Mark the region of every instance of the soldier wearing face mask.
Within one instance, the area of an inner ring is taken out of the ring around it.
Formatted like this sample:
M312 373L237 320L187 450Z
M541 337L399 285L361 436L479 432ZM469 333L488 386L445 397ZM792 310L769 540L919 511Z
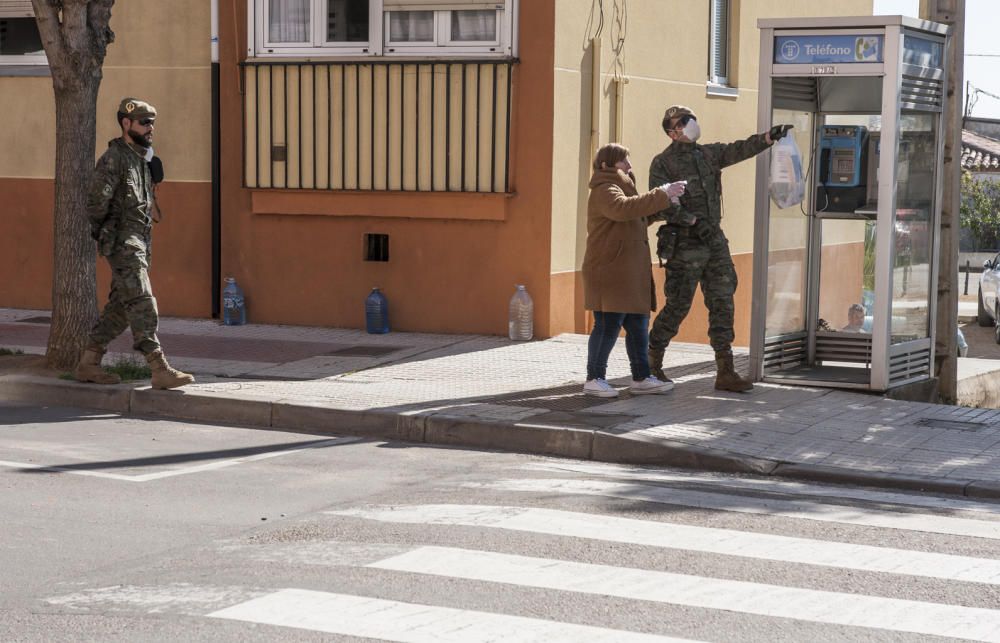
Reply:
M650 187L678 181L687 182L685 195L673 200L673 206L657 215L666 222L658 231L657 253L667 272L664 290L666 302L653 323L649 338L649 359L652 374L660 380L668 381L662 370L664 351L690 309L696 288L700 283L709 315L709 340L715 352L717 370L715 389L742 392L753 389L752 383L738 375L734 368L731 346L734 338L734 295L737 285L737 277L727 240L721 228L722 202L721 169L755 156L786 135L792 125L778 125L763 133L732 143L697 144L701 131L696 115L687 107L675 105L667 109L661 123L672 143L652 161L649 176Z

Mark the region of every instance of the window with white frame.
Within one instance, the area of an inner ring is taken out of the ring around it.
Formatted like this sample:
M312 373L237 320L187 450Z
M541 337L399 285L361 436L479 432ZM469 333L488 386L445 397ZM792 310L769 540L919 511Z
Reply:
M437 56L470 55L489 57L508 57L513 55L513 26L516 0L249 0L251 25L254 41L248 52L251 56L289 55L294 56L339 55L359 56L396 55Z
M730 26L730 0L710 0L710 36L709 59L709 82L719 85L729 85L729 80Z
M0 65L47 65L47 60L38 30L30 0L0 0Z

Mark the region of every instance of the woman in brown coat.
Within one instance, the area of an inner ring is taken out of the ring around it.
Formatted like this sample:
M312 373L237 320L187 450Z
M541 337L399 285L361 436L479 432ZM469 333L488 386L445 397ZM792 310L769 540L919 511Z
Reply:
M626 147L610 144L601 148L594 159L588 206L588 237L582 272L586 309L593 311L595 321L588 345L587 376L584 393L601 397L616 397L619 392L606 382L607 360L622 327L626 329L626 347L630 362L633 383L628 389L634 394L662 393L672 389L672 383L661 381L651 376L647 353L649 316L656 307L651 257L647 236L647 218L669 207L670 198L680 196L684 191L683 183L666 184L643 194L638 194Z

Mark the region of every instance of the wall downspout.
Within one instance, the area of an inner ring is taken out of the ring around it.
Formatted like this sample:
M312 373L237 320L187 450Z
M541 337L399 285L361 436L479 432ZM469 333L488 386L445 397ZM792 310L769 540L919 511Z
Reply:
M211 216L211 290L212 294L211 303L212 318L219 318L221 313L220 299L221 295L221 168L220 145L220 77L219 54L219 0L211 0L211 171L212 175Z

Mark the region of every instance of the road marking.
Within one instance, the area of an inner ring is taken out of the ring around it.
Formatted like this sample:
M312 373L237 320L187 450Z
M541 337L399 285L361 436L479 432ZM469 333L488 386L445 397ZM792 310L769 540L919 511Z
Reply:
M548 509L501 506L466 505L415 505L332 511L326 513L394 523L466 526L545 534L743 557L755 559L866 571L1000 585L1000 560L987 559L817 540L714 528L701 527Z
M272 451L255 455L216 461L184 468L139 475L127 475L77 469L69 467L53 466L7 461L0 461L0 467L47 472L54 472L102 478L135 483L140 483L214 470L295 453L299 451L353 443L363 440L359 437L344 437L288 446L278 446ZM88 464L82 461L81 465Z
M639 484L586 480L548 479L525 479L480 483L464 483L462 487L521 492L590 495L683 506L829 522L912 531L984 538L996 540L1000 539L1000 523L944 516L885 511L797 500L783 500L717 493Z
M411 552L368 565L372 568L623 598L839 625L988 641L1000 641L1000 611L941 604L718 579L671 573L441 547L421 547Z
M666 643L686 641L681 639L508 615L299 589L284 589L207 615L213 617L303 629L342 635L415 643L499 641L542 643L577 643L581 641L616 643Z
M941 497L930 497L894 492L877 491L836 486L811 484L783 480L752 478L739 478L708 473L669 472L645 467L595 463L583 463L543 462L523 464L520 469L558 473L578 473L653 482L707 483L728 488L833 498L858 500L939 509L981 512L1000 516L1000 504Z
M90 589L45 599L46 603L66 608L99 612L118 611L140 611L151 614L166 613L202 616L208 611L219 609L266 594L269 592L237 586L201 586L188 583L170 583L157 586L125 585L115 585Z

